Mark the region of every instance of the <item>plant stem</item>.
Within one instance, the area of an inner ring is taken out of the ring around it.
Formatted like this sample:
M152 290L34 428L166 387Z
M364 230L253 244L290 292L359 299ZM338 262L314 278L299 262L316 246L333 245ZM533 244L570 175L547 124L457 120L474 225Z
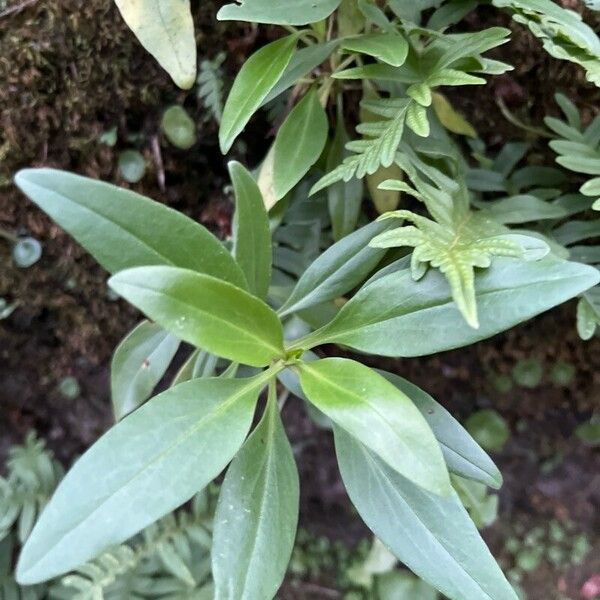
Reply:
M13 234L2 228L0 228L0 237L4 238L5 239L14 244L18 242L18 237Z

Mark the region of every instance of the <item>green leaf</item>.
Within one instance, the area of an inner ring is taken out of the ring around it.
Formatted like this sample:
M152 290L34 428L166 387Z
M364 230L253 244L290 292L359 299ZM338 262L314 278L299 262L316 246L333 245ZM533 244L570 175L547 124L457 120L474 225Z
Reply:
M288 115L278 132L274 143L273 174L273 188L277 200L282 198L298 183L320 156L327 140L328 124L327 116L321 104L316 90L312 88L300 101Z
M564 8L560 5L550 0L494 0L493 4L500 8L508 8L513 14L514 20L527 26L534 35L542 40L544 48L551 56L563 60L568 60L581 65L587 72L587 79L600 87L600 41L595 31L584 23L580 15L575 11Z
M124 20L144 47L159 63L169 74L177 85L185 90L194 86L196 74L196 47L194 29L189 0L114 0Z
M386 214L384 218L403 218L415 224L385 232L372 240L370 245L376 247L390 247L413 246L414 250L411 259L412 274L415 280L420 279L429 265L438 268L444 274L450 285L453 297L459 309L468 323L475 328L479 327L474 283L475 267L484 268L489 267L494 256L504 256L525 258L526 254L523 246L510 235L506 235L493 224L474 213L455 209L449 220L446 211L434 213L435 221L407 210L401 210ZM535 241L544 248L544 253L548 252L547 246L539 240ZM430 199L425 197L428 208L432 206Z
M451 132L473 138L477 138L477 133L471 124L457 111L446 97L440 93L432 93L432 104L436 115L442 125Z
M488 450L498 452L502 450L510 435L510 431L504 418L496 411L492 409L482 409L469 416L465 423L465 427L482 446Z
M161 121L161 128L168 140L176 147L182 149L188 149L192 147L196 141L196 126L193 120L182 106L175 105L168 108L163 114Z
M280 315L285 315L320 304L338 297L351 290L363 280L373 270L383 257L386 251L380 249L370 248L367 244L373 236L387 228L387 223L375 222L361 228L333 245L320 255L304 272L285 304L280 309Z
M589 292L596 292L586 294L578 301L576 313L576 323L579 336L584 340L590 340L594 335L600 323L600 292L600 288L597 287Z
M503 198L499 200L487 202L482 205L484 215L499 223L506 224L521 224L534 221L549 219L555 219L565 217L567 212L562 205L548 202L530 194L524 194Z
M338 36L341 38L361 32L365 26L365 18L358 6L356 0L342 0L336 14L338 30Z
M475 480L496 489L500 488L502 484L502 475L494 463L469 434L451 414L428 394L413 384L397 375L384 371L376 371L412 400L430 426L440 446L445 460L449 470L464 477Z
M363 185L361 179L353 179L347 182L339 181L328 187L327 192L328 207L331 220L333 239L337 241L354 231L359 217L363 194ZM337 123L334 137L331 143L327 157L326 166L327 173L332 171L339 166L348 155L345 146L349 140L345 127L343 109L340 102L337 113Z
M452 301L449 287L440 274L431 270L418 282L413 281L409 270L395 272L375 280L360 290L340 311L333 321L294 345L306 349L325 343L344 344L360 351L387 356L421 356L468 345L492 336L578 295L600 281L598 271L594 268L549 257L537 262L522 262L514 259L498 257L489 268L475 275L475 286L481 326L475 330L466 324Z
M344 39L341 44L343 49L364 54L375 57L385 63L398 67L404 64L408 54L409 46L407 40L401 35L392 31L386 32L365 34Z
M282 327L277 315L262 301L237 287L212 277L184 269L169 267L142 267L121 272L109 279L109 284L116 292L143 312L151 319L181 339L210 352L231 360L253 366L264 366L283 354Z
M15 183L34 202L90 252L103 267L112 273L128 268L151 265L168 265L191 269L226 280L240 287L247 288L242 271L222 244L206 229L178 212L138 194L103 182L52 169L25 169L16 174Z
M126 150L118 154L118 167L120 175L122 176L124 180L130 183L138 183L143 177L146 170L146 163L142 154L136 150Z
M250 427L258 394L272 374L265 372L251 379L199 379L181 384L158 395L109 430L78 460L59 486L40 518L22 551L17 568L17 579L22 584L31 584L46 580L71 570L113 545L120 543L188 500L220 473L240 447Z
M217 20L235 20L259 23L281 25L305 25L319 21L328 17L340 4L341 0L294 0L294 2L280 2L274 3L270 0L236 0L239 2L225 5L218 11Z
M150 396L153 390L165 373L175 355L179 346L179 340L154 323L143 321L126 336L115 350L111 364L111 392L114 416L117 421L136 409L144 403Z
M308 400L333 421L379 455L388 465L418 485L437 494L448 494L451 488L449 478L439 445L424 418L406 395L393 385L368 367L352 360L340 358L329 358L320 360L300 363L299 368L301 386Z
M583 442L591 446L600 446L600 422L591 420L578 426L575 430L575 435Z
M438 72L442 69L453 66L458 60L471 56L476 56L495 47L503 44L509 41L510 30L502 27L492 27L481 31L455 34L447 34L438 39L439 45L444 47L444 51L440 53L439 57L436 61L432 72ZM433 55L439 49L433 45L429 48Z
M498 516L498 510L499 500L497 494L489 494L485 485L479 482L472 481L455 475L451 477L452 483L461 501L478 529L482 529L488 527L494 523Z
M377 592L377 600L439 600L439 596L434 588L405 570L393 570L382 574L376 577L375 585Z
M445 497L430 494L393 470L370 451L339 428L335 428L336 451L343 480L351 500L368 526L396 556L420 577L438 589L452 600L518 600L516 595L500 570L455 493Z
M244 274L249 285L249 290L255 295L262 299L266 298L271 277L272 249L269 221L261 193L255 181L251 175L240 163L232 161L228 166L235 193L236 205L233 223L233 253Z
M269 399L263 418L241 449L229 468L221 489L214 522L212 561L216 600L231 600L270 599L274 597L284 577L294 544L299 509L299 480L292 449L284 431L275 397Z
M264 99L280 78L291 59L297 42L297 35L290 35L268 44L257 51L246 61L238 73L224 107L219 132L219 140L222 153L228 152L234 141L244 128L254 113L261 105Z

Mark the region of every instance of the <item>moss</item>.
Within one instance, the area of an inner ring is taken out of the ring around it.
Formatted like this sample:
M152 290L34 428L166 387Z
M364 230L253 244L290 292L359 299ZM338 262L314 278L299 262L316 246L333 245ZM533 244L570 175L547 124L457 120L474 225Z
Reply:
M168 77L149 61L145 53L123 23L113 3L105 0L92 0L82 5L78 0L50 0L35 4L5 18L0 24L0 80L4 82L0 89L0 104L3 108L0 120L0 146L3 155L2 170L4 175L23 163L55 157L58 153L73 152L76 158L99 133L99 122L118 122L122 114L134 106L139 110L159 102L160 90L170 85Z

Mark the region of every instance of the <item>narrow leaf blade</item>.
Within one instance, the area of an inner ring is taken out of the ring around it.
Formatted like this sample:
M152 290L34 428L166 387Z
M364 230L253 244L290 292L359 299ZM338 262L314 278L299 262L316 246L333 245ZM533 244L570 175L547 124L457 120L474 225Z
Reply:
M326 114L320 103L316 90L310 90L288 115L278 132L274 143L273 174L273 188L277 199L283 198L302 178L319 158L327 140L328 122Z
M262 299L266 298L271 277L272 251L271 237L268 217L261 192L252 176L241 164L234 161L229 164L229 170L234 189L236 201L236 207L233 224L234 255L248 282L250 292Z
M223 153L228 152L236 138L241 132L264 99L280 78L291 59L297 40L297 35L290 35L270 43L257 51L244 63L235 80L223 110L219 133L220 148Z
M452 600L517 600L517 596L501 572L455 492L446 497L433 495L418 487L392 469L365 447L339 428L335 428L336 452L343 480L349 495L364 521L380 540L403 562L420 577L438 589Z
M189 89L195 84L196 70L196 47L194 29L189 0L114 0L124 20L145 48L169 74L177 85L184 89Z
M376 370L384 377L410 398L428 423L440 445L445 460L449 470L462 476L482 483L496 489L500 488L502 484L502 475L491 459L452 415L428 394L410 382L395 374L384 371Z
M272 398L268 404L262 420L239 452L229 468L221 489L215 519L212 554L213 574L215 582L215 598L219 600L258 599L272 598L282 582L293 547L296 531L299 502L299 484L297 471L291 447L284 431L276 402Z
M268 377L264 373L250 379L199 379L181 384L157 396L116 425L97 441L77 462L61 483L40 518L22 551L17 568L17 578L21 584L31 584L46 580L73 569L113 545L120 543L189 499L219 474L239 448L250 427L258 393Z
M112 273L132 267L152 265L167 265L190 269L224 279L245 289L246 285L242 272L224 246L206 229L180 213L136 193L119 187L59 170L43 168L22 170L15 176L15 183L27 196L90 252L103 267Z
M126 336L115 350L111 364L111 394L115 419L119 420L137 408L149 398L153 390L165 373L179 346L179 340L154 323L143 321Z
M283 334L281 324L276 314L262 301L239 288L215 278L184 269L169 267L142 267L121 272L109 279L109 284L117 293L137 307L151 319L181 339L210 352L231 360L254 366L264 366L283 353Z
M550 257L534 262L522 262L516 259L498 257L489 268L475 276L480 328L475 330L466 324L453 302L449 287L441 274L431 269L419 282L413 281L409 270L398 271L377 279L365 286L343 307L333 321L306 339L305 348L324 343L341 343L361 351L388 356L421 356L464 346L492 336L574 297L598 283L600 276L595 268Z
M322 412L337 424L379 455L388 465L417 484L437 494L448 494L451 488L448 473L438 444L426 421L407 396L370 368L352 360L337 358L329 358L300 364L299 368L301 386L307 398Z

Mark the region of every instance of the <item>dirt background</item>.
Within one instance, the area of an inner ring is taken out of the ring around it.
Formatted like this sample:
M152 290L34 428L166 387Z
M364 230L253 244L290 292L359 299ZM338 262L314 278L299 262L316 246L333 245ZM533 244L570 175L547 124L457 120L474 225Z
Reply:
M180 92L128 32L112 3L101 0L46 0L3 16L0 2L0 227L14 234L32 235L43 243L43 258L30 269L18 269L11 260L10 246L0 238L0 296L19 305L10 317L0 321L0 460L10 445L21 441L29 429L36 429L63 463L68 464L111 424L108 369L112 349L138 318L135 310L109 296L104 271L73 241L26 200L11 184L12 175L23 166L50 165L125 185L118 175L115 158L120 150L133 147L144 153L149 167L143 180L133 188L194 217L223 238L229 234L231 203L223 188L227 184L225 161L218 149L216 130L194 92ZM500 493L500 520L484 533L495 554L510 568L512 559L503 548L517 526L528 531L553 519L574 522L575 532L585 532L594 547L581 566L552 567L546 560L523 580L530 600L578 599L584 583L600 573L600 454L575 438L572 432L600 406L600 343L597 338L585 344L578 339L574 327L574 306L570 303L509 332L463 350L412 360L367 359L367 363L396 372L424 388L462 420L479 408L495 407L510 424L511 436L503 451L495 456L506 481ZM492 150L525 134L504 120L495 102L500 98L522 119L539 126L544 115L557 112L551 95L563 90L590 118L598 106L598 89L590 88L577 67L548 59L535 39L494 11L484 8L468 18L467 28L503 23L516 32L510 44L496 51L496 57L515 65L516 70L468 93L449 92L452 101L470 120ZM366 532L350 506L337 473L330 434L316 428L305 416L299 402L290 400L283 414L296 451L302 480L301 523L310 530L353 544ZM221 49L229 53L225 68L231 75L258 41L251 26L215 23L215 2L195 3L198 47L211 58ZM179 151L161 140L158 122L164 108L181 101L198 123L198 142L190 151ZM543 383L534 389L517 388L502 394L493 387L490 373L508 373L521 358L536 358L546 367ZM261 158L266 144L261 123L250 128L235 150L236 157L251 165ZM568 388L553 385L546 374L559 359L576 365L576 375ZM82 390L76 399L67 399L58 388L66 376L76 377ZM99 143L97 137L116 125L119 139L114 149ZM308 586L281 597L325 598L325 594ZM159 166L152 140L158 141L163 167ZM159 174L165 174L166 187L159 185Z

